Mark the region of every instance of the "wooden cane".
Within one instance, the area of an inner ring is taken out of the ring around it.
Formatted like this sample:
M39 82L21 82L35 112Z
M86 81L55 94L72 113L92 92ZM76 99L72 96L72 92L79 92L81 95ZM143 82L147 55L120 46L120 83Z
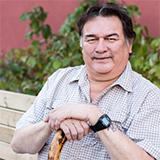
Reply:
M62 130L58 130L55 135L51 143L50 148L48 155L48 160L59 160L62 149L64 145L67 140L67 139L63 131Z

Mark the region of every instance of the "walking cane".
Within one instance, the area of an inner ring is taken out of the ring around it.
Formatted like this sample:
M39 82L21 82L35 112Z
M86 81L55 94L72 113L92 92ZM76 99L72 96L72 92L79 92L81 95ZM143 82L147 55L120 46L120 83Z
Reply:
M48 155L48 160L59 160L62 149L64 145L67 140L67 139L63 131L59 129L56 133L51 143Z

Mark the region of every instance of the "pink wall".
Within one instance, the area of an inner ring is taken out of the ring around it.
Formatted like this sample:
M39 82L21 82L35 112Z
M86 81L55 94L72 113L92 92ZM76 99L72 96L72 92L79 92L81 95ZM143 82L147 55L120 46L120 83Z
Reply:
M49 12L48 17L46 23L47 23L51 26L53 33L57 33L61 25L64 21L69 13L74 11L74 9L78 6L79 2L78 0L0 0L0 55L1 55L11 48L19 48L26 47L30 44L29 43L24 41L24 33L26 28L29 21L25 22L19 22L19 19L22 14L27 11L30 11L33 7L38 6L42 6L44 9L44 11ZM160 0L119 0L119 2L124 2L128 4L135 4L140 8L142 15L138 21L143 25L147 26L150 35L154 37L160 37Z
M139 17L138 22L140 22L141 26L142 25L148 26L147 27L149 31L149 35L155 37L160 37L160 0L121 0L119 1L124 1L128 4L134 4L138 6L140 10L141 14L140 19Z
M29 42L25 42L24 40L24 36L25 30L29 22L29 20L24 22L19 22L19 19L22 14L27 11L31 11L33 7L38 6L42 6L45 12L49 12L45 23L50 25L53 33L57 33L61 25L64 21L69 13L74 11L77 6L78 6L79 2L78 0L0 0L0 52L3 53L10 49L11 48L21 48L25 46L25 47L29 45Z

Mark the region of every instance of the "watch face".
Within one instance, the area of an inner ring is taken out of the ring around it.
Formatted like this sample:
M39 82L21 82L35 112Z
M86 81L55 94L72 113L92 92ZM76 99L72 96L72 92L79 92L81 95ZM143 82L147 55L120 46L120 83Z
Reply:
M102 120L103 126L104 124L107 128L110 123L109 118L108 120L105 116Z

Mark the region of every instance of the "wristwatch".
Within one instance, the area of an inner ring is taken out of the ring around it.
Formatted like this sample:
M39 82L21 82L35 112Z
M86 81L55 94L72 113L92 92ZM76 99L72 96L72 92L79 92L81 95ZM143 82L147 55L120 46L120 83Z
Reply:
M103 115L99 118L97 122L94 126L90 126L91 129L95 132L97 132L101 130L105 129L109 127L111 123L111 119L106 115L108 114L105 114Z

